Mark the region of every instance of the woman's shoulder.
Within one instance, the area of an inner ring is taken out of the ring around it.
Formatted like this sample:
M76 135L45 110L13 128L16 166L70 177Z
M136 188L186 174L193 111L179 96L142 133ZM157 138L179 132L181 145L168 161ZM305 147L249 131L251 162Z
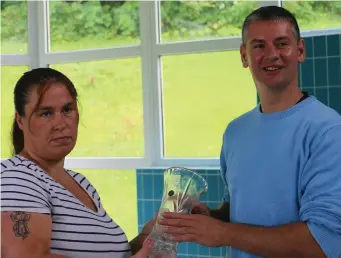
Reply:
M13 157L6 159L1 162L1 175L6 174L12 172L18 172L17 176L19 176L19 174L25 174L25 172L31 174L35 176L41 176L41 174L45 174L43 170L40 168L33 162L18 155L13 156Z
M1 162L1 178L2 184L11 185L15 185L24 187L28 189L29 188L40 189L38 190L49 194L49 187L50 181L52 181L46 173L32 161L24 158L19 155L16 155Z

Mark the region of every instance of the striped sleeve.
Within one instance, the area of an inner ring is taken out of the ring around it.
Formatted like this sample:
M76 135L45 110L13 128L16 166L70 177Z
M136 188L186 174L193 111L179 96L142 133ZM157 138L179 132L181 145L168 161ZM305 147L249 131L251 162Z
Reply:
M17 169L19 170L7 170L1 172L1 182L0 186L1 202L1 211L17 211L34 212L51 215L51 205L49 201L49 192L46 188L46 183L43 178L29 170Z

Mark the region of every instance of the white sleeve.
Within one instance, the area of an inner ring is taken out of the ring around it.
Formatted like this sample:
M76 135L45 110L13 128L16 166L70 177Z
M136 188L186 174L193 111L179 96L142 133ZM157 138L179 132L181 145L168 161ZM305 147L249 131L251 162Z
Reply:
M15 211L34 212L51 215L51 211L52 207L49 201L49 192L46 188L46 183L44 179L35 174L31 172L22 170L7 170L1 172L1 211Z

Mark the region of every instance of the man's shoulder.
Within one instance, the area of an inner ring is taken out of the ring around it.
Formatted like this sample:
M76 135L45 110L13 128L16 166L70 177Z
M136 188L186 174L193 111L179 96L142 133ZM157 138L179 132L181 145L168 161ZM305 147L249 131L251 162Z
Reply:
M314 126L318 128L324 127L324 128L328 129L335 126L340 126L341 124L341 115L334 109L330 107L316 99L310 107L304 114L303 120L305 120L312 124Z
M232 130L238 130L243 127L245 127L245 124L254 122L252 121L256 114L257 114L257 110L259 110L259 106L256 107L231 120L227 125L226 128L225 133Z

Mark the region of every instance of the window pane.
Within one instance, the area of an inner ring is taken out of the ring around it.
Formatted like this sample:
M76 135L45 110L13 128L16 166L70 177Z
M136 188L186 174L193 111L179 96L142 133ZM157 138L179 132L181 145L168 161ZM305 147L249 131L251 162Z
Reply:
M12 156L11 131L15 112L14 109L14 100L13 95L14 87L19 78L29 69L25 66L1 66L1 158L8 158Z
M27 53L27 1L1 1L1 54Z
M321 29L332 28L341 28L341 1L283 1L283 7L294 13L296 17L299 24L301 30Z
M49 1L50 25L50 43L51 51L76 50L94 48L99 48L124 45L139 44L140 40L139 35L139 1L61 1L57 1Z
M258 7L257 1L227 1L160 1L162 41L165 42L169 41L192 40L210 38L214 38L232 36L240 36L243 19L254 9Z
M143 117L142 90L141 79L140 58L130 58L128 59L109 60L89 62L52 65L51 67L62 72L70 78L74 83L79 93L80 109L80 120L78 140L75 148L70 155L82 157L99 156L124 156L139 157L144 155Z
M248 70L243 68L240 59L239 50L234 51L194 54L162 57L163 71L164 126L165 156L178 157L215 157L219 156L222 142L222 135L228 123L233 119L245 112L253 108L257 102L256 90L251 76Z
M84 175L97 190L101 199L101 203L106 211L110 216L124 231L127 235L128 239L130 240L136 236L138 231L137 208L137 198L136 175L135 170L107 170L85 169L72 169Z

